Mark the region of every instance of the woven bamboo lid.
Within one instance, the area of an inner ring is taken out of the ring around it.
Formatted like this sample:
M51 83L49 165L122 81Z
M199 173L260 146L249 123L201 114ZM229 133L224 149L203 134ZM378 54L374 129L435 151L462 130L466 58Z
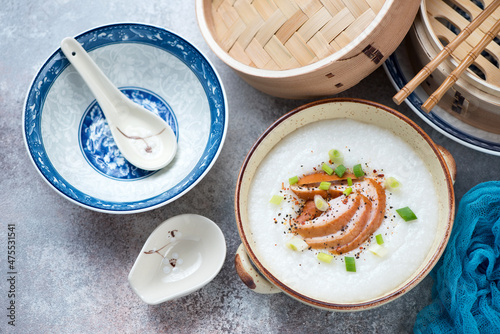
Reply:
M261 69L276 70L287 70L311 64L336 52L358 37L374 19L384 4L386 0L212 0L212 14L216 40L220 47L234 59L246 65Z
M426 15L424 15L424 21L431 34L435 43L442 49L445 45L451 41L489 4L495 0L455 0L451 1L447 0L425 0ZM476 78L476 82L484 81L483 84L490 84L500 89L500 70L499 65L500 61L499 57L500 53L500 38L497 36L475 60L473 65L468 70L469 74ZM467 38L465 42L461 43L453 53L452 56L455 61L455 66L466 56L500 18L500 7Z

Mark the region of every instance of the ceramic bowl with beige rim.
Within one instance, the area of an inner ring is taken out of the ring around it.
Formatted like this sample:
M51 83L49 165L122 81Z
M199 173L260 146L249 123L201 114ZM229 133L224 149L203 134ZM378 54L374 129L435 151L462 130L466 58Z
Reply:
M237 182L235 196L235 213L241 244L235 258L237 273L250 289L260 293L284 293L306 304L323 309L337 311L357 311L369 309L390 302L412 289L429 273L444 251L452 228L455 209L453 185L456 169L453 157L443 147L437 146L421 128L399 112L374 102L356 99L326 99L302 106L281 117L266 130L252 147L242 165ZM304 207L308 202L299 190L313 191L318 185L301 181L309 174L327 176L329 166L333 171L333 178L325 189L340 189L341 193L325 198L327 206L324 212L317 211L300 225L297 219L307 211ZM335 227L329 224L339 218L352 206L354 211L342 224ZM328 153L332 150L339 152L342 159L332 159ZM365 186L376 183L379 190L375 193ZM412 210L412 218L399 209L405 208ZM365 205L356 204L359 198L366 200ZM335 180L337 172L345 179ZM346 169L343 176L340 165ZM345 175L353 176L348 182ZM379 217L377 225L371 223Z
M268 0L264 1L232 0L196 0L197 19L202 34L207 43L216 55L247 82L257 89L271 95L286 98L306 98L336 94L353 86L380 66L401 42L409 29L417 12L421 0L357 0L329 1L309 0L305 1L293 0L288 1Z

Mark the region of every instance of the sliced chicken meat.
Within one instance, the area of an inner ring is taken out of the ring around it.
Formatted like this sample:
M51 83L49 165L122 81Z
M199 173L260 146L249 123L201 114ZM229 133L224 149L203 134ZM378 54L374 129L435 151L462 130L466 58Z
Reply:
M315 204L313 200L309 200L311 201L307 201L302 209L301 213L299 215L295 220L294 226L300 226L306 222L314 219L318 216L323 212L317 209Z
M308 185L320 184L322 182L335 182L345 180L347 180L347 178L351 178L353 180L357 178L354 174L350 173L344 173L342 177L340 177L335 174L330 175L323 172L317 172L319 173L309 174L304 176L300 179L299 179L297 184L301 186Z
M316 173L314 174L310 174L303 177L295 184L290 186L290 189L300 198L306 200L313 200L315 195L319 195L326 199L334 198L341 196L347 187L347 178L349 177L353 180L357 179L354 174L346 173L341 178L334 174L332 176L325 173ZM319 186L321 182L331 182L331 187L327 190L320 189Z
M295 230L298 234L306 238L318 237L332 234L342 229L351 219L359 208L361 196L353 196L349 197L341 196L342 197L337 197L329 201L329 207L326 212L318 212L322 215L317 216L316 208L313 201L307 202L301 215L296 219ZM314 217L311 213L311 209L309 203L312 203L314 207ZM306 217L313 217L313 219L306 219ZM305 209L309 206L308 210Z

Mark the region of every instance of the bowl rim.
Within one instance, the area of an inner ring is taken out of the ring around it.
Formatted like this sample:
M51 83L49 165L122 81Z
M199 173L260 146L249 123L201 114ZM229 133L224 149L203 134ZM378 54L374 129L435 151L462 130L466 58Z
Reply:
M284 292L294 298L309 305L322 309L340 311L359 311L383 305L393 300L409 291L428 275L443 253L450 236L453 224L455 212L455 205L454 192L452 178L445 161L437 146L425 132L415 123L407 117L393 109L379 103L357 98L329 98L308 103L298 107L287 113L281 117L266 129L263 134L259 137L246 156L241 167L236 183L234 206L236 222L239 235L247 253L255 266L264 277ZM241 217L240 200L240 193L246 169L253 155L259 146L269 134L283 122L293 116L308 108L324 104L335 103L347 103L357 103L378 108L385 111L411 126L429 145L439 162L446 177L447 190L449 197L449 218L447 222L443 239L440 242L436 251L418 274L398 289L387 294L367 301L350 303L337 303L318 300L296 291L280 281L261 263L252 249L251 245L245 234Z
M238 61L229 55L223 50L215 39L205 17L204 4L207 0L196 0L195 8L196 16L201 33L211 50L225 63L232 68L248 75L269 78L284 78L295 77L312 72L325 67L332 63L340 60L359 45L364 40L368 39L381 21L381 19L398 0L386 0L381 8L373 20L362 32L358 37L339 50L322 59L310 64L296 68L284 70L274 70L262 69L246 65Z
M63 55L60 47L53 51L38 69L28 88L23 105L22 120L22 133L25 147L32 163L44 181L62 197L82 207L99 212L118 214L126 214L143 212L155 209L174 201L188 192L203 179L215 163L222 149L227 134L228 122L228 101L223 83L215 67L210 60L200 49L183 37L172 30L148 23L136 22L117 22L96 26L84 31L74 37L79 41L97 31L121 27L137 27L147 30L157 32L174 39L185 47L188 47L195 57L200 61L203 68L199 69L197 73L193 71L193 66L188 66L199 80L201 73L212 76L212 80L210 84L212 90L217 92L213 97L207 96L211 116L209 137L204 152L193 169L200 168L204 169L193 181L188 180L189 174L175 186L157 195L138 201L121 202L111 201L102 201L84 193L70 185L55 169L47 156L43 147L43 140L40 133L38 133L38 142L35 143L38 148L33 148L34 144L30 140L35 127L40 125L28 123L28 116L33 117L33 121L41 117L39 113L43 108L45 96L37 97L32 96L36 83L40 83L42 71L53 62L57 61L61 62L53 79L45 89L48 93L55 79L70 65ZM88 52L103 47L122 42L118 39L114 41L109 41L86 48ZM181 187L181 183L183 188L168 198L160 198L176 186ZM40 107L31 109L28 104L33 98ZM151 42L147 45L158 47L167 52L166 48L155 45ZM35 152L42 152L44 156L35 158ZM89 204L85 199L94 199L93 204ZM210 146L216 148L207 155ZM203 165L199 166L204 157L207 161ZM205 93L209 90L203 83ZM130 41L134 43L141 43L136 41ZM172 53L177 59L179 57ZM33 128L28 128L30 124Z

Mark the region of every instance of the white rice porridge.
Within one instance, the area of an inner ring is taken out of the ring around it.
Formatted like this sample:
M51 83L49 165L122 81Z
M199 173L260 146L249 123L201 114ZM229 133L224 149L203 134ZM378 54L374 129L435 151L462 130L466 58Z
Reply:
M322 301L340 303L352 303L369 300L380 297L397 287L411 276L423 262L431 247L437 229L438 209L436 193L430 172L421 159L408 144L391 132L376 126L347 119L336 119L312 123L300 128L281 140L264 159L257 170L249 194L248 213L254 251L264 267L279 280L297 292ZM394 177L402 183L398 190L386 189L387 201L385 219L374 235L382 234L388 254L383 257L379 257L366 250L359 253L359 249L342 255L337 255L331 263L320 262L316 256L320 250L293 251L284 245L294 234L289 231L289 217L296 217L297 205L284 200L280 205L269 203L273 195L283 194L287 197L294 195L288 188L289 177L309 174L324 162L328 162L328 151L334 148L342 152L344 156L343 165L351 170L354 165L361 163L368 177L374 171L387 177ZM410 207L419 219L406 223L396 212L397 208ZM344 256L353 256L358 253L355 272L347 272L344 262ZM286 190L281 190L283 182Z

